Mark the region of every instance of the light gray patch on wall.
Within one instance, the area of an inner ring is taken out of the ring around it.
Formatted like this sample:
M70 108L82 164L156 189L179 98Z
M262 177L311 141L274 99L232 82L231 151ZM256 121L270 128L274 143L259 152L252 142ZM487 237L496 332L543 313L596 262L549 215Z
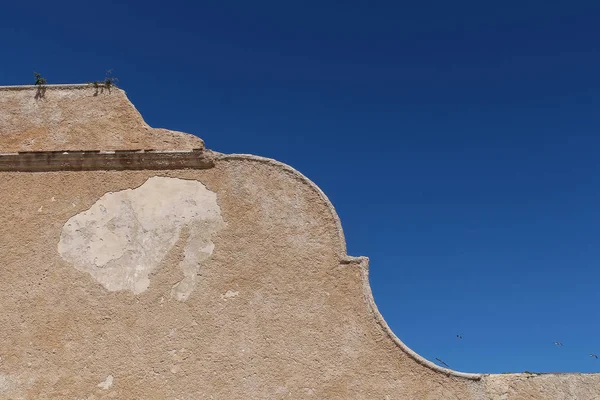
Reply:
M224 226L216 194L197 181L163 177L151 177L139 188L104 194L90 209L71 217L63 227L58 245L58 251L62 258L79 270L88 273L109 291L129 290L136 294L143 292L150 286L149 274L156 268L179 239L183 228L187 228L189 233L180 265L184 278L172 288L171 296L180 301L185 301L194 289L200 264L211 256L214 248L211 236Z

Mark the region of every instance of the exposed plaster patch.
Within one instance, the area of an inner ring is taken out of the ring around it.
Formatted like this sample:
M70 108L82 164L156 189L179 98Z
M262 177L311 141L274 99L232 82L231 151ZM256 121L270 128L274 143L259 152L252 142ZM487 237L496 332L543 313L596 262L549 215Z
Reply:
M288 394L288 395L292 393L284 386L279 386L278 388L277 386L275 393L277 394L281 394L283 395Z
M150 286L149 274L156 268L179 239L182 229L187 228L189 232L184 248L184 256L179 265L185 277L172 288L171 296L180 301L186 301L195 286L199 264L210 257L214 249L212 235L224 226L216 194L197 181L162 177L149 178L141 187L103 195L90 209L71 217L63 227L57 250L62 258L79 270L88 273L109 291L131 290L135 295L143 292Z
M237 291L228 290L225 294L221 295L222 299L227 299L235 297L239 295L239 292Z
M8 375L0 374L0 393L6 393L12 390L13 385L13 381Z
M315 389L313 388L304 388L304 392L308 395L313 395L315 391Z
M28 379L24 379L22 375L9 375L0 373L0 395L14 394L14 393L31 386L34 382L35 378L31 377ZM7 398L6 396L0 396L1 400ZM8 397L9 400L13 397Z
M112 375L109 375L105 380L96 386L104 390L108 390L111 386L112 387L114 379Z

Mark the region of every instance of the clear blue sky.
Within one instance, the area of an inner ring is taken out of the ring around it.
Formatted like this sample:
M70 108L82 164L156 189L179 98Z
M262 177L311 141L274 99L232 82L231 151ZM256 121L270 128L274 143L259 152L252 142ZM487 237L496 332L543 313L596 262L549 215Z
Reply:
M198 2L164 1L32 1L3 3L0 15L0 85L33 83L33 70L41 72L51 83L76 83L101 79L110 67L149 124L199 134L216 151L252 153L275 158L294 166L321 186L336 206L345 229L350 254L370 256L372 286L377 304L393 330L406 344L432 361L437 356L456 369L473 372L542 371L600 371L600 362L587 355L600 352L599 290L600 258L600 3L596 1L419 1L214 1ZM564 343L563 349L552 345L557 340Z

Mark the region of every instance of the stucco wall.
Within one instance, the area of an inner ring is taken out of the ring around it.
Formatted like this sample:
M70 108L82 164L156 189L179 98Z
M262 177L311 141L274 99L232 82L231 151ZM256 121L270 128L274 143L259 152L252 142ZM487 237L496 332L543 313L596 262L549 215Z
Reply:
M304 398L327 399L454 399L463 400L600 399L600 375L490 375L462 374L440 368L414 354L393 335L376 309L368 282L368 259L348 257L339 219L324 194L301 174L278 162L251 156L214 154L214 167L153 170L150 163L139 170L23 172L19 170L0 172L0 399L281 399Z
M149 127L121 89L117 88L95 88L91 85L50 85L45 87L23 86L0 87L0 150L4 152L33 151L94 150L135 149L177 150L204 148L202 140L192 135L168 130Z

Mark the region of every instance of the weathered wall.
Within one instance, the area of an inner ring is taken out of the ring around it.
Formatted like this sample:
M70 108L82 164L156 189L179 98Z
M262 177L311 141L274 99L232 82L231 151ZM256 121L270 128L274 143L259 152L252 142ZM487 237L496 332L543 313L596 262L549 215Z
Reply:
M95 88L90 85L51 85L43 88L28 86L0 87L0 148L1 152L71 150L96 150L133 149L177 150L204 148L202 140L194 136L184 133L149 127L121 89L115 88Z
M328 399L450 399L465 400L600 399L600 375L469 375L438 368L411 352L389 330L374 305L368 282L367 259L347 257L339 220L327 198L306 178L283 164L252 156L229 156L216 154L213 168L200 169L152 170L149 165L140 170L23 172L0 171L0 399L274 399L303 398Z

